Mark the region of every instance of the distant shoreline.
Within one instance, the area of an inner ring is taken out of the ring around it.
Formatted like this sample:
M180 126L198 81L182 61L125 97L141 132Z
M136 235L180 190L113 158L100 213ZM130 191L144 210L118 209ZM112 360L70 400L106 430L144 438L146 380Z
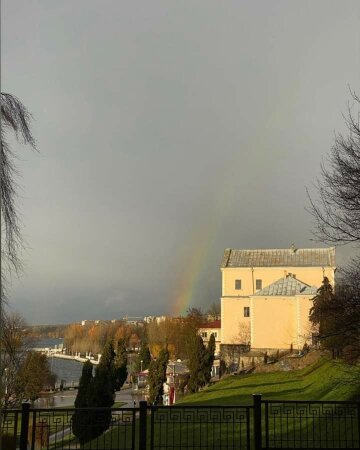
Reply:
M84 363L88 361L89 361L94 365L98 365L100 361L96 360L87 358L83 358L79 356L65 355L67 354L57 353L51 353L49 354L45 354L49 357L52 357L62 359L77 361L77 362Z

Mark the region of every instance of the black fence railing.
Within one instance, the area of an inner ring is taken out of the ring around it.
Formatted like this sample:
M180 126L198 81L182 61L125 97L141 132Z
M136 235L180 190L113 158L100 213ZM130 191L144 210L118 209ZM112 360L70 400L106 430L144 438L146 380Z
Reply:
M265 401L261 402L264 404L265 436L265 448L347 448L360 448L360 403L352 402L320 401Z
M197 406L177 406L169 407L151 407L151 443L150 448L155 450L164 449L250 449L250 421L251 407L247 406L209 406L205 407Z
M20 430L21 424L22 410L21 409L17 410L4 410L1 415L1 434L2 436L1 441L2 445L1 450L16 448L19 442L20 438Z
M16 450L115 449L130 450L190 449L197 450L238 449L255 450L277 448L297 448L301 449L320 448L360 448L360 402L284 401L274 401L262 400L261 395L253 395L253 405L243 406L189 406L175 405L170 407L156 406L149 406L144 402L140 402L140 408L84 408L34 409L28 404L23 404L21 410L3 410L1 426L1 450Z

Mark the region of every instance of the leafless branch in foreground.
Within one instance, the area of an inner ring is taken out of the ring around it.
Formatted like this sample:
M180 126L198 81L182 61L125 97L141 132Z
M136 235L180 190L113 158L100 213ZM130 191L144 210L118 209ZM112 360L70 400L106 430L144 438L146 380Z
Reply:
M336 243L343 244L352 242L359 243L360 239L360 98L355 92L351 92L353 104L348 106L347 114L344 118L348 131L348 135L337 134L330 155L327 160L321 167L321 177L316 184L318 199L316 200L308 194L310 202L310 212L316 220L315 236L320 240L327 243Z
M1 230L2 234L1 243L1 257L2 261L1 270L1 280L2 282L1 297L3 301L5 297L4 282L6 281L5 272L5 268L8 274L14 271L18 274L22 267L19 255L19 250L23 245L21 234L19 219L16 206L16 196L17 191L16 178L18 174L15 163L15 156L11 150L6 139L7 132L12 130L19 142L30 145L34 149L36 149L35 141L32 135L30 128L31 115L21 101L11 94L1 93L1 191Z

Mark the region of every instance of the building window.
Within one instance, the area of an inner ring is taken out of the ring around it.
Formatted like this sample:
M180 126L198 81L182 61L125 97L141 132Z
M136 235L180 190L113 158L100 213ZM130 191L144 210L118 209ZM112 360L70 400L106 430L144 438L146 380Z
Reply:
M207 332L202 332L201 335L203 338L207 338Z
M237 290L241 290L241 280L235 280L235 289Z
M260 279L256 279L256 290L261 290L262 288L262 280Z
M250 307L244 307L244 317L250 317Z
M217 337L217 332L215 332L213 333L215 340Z

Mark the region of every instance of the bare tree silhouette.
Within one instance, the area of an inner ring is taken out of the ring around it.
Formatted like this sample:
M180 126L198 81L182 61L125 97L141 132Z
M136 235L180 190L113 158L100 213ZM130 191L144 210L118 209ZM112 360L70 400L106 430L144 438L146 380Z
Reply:
M4 267L9 272L15 271L17 274L21 269L22 265L19 256L19 250L22 246L22 239L18 214L16 206L17 187L16 178L18 174L15 162L16 157L11 150L6 138L9 131L12 131L19 142L30 145L34 149L36 149L35 141L30 128L31 115L19 99L12 95L5 93L1 93L1 117L2 121L1 134L1 230L2 234L1 243L1 283L2 287L1 297L4 301L4 290L5 272Z
M337 133L329 158L321 167L321 176L316 185L319 200L315 200L309 195L311 205L310 210L316 221L316 229L314 233L322 242L343 244L351 242L360 243L360 97L351 91L353 105L349 104L347 116L344 117L348 132L347 136ZM355 105L359 107L356 114L353 109Z

